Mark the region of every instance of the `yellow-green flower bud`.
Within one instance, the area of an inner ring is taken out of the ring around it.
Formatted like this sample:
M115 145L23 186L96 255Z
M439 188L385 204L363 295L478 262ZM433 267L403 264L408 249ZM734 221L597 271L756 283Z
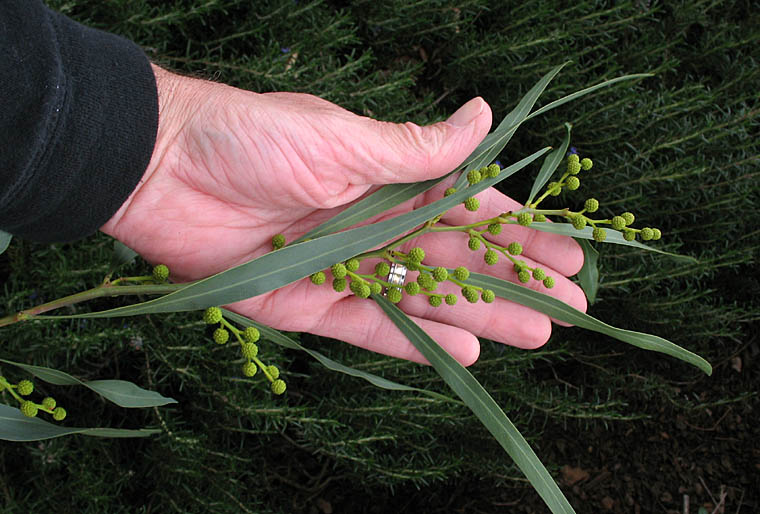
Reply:
M243 331L243 338L245 342L249 343L253 343L257 342L260 338L260 333L258 329L252 326L248 326Z
M451 293L450 293L445 296L445 303L448 305L452 306L456 304L458 299L458 298L455 294Z
M532 220L532 216L530 213L526 212L521 212L523 213L518 214L517 219L518 224L522 226L528 226L531 224Z
M370 285L370 290L372 294L379 294L382 292L383 286L378 282L372 282Z
M621 230L626 226L626 222L624 218L621 216L614 216L611 220L611 227L615 230Z
M520 243L515 241L514 241L508 245L507 250L511 255L519 255L522 253L523 249Z
M415 247L410 250L407 257L409 261L420 263L423 261L426 255L423 249L419 247Z
M356 272L358 269L360 264L358 259L354 258L348 260L345 264L346 269L351 272Z
M482 177L480 171L476 169L472 169L474 170L470 170L467 174L467 179L470 184L475 184L479 183L482 179Z
M342 263L336 263L331 266L331 273L335 279L339 279L343 278L347 275L347 271L346 266Z
M333 281L332 286L334 291L337 292L343 292L346 288L347 284L347 280L344 278L335 278Z
M284 247L286 242L285 236L282 234L277 234L272 238L271 242L273 250L277 250Z
M405 290L408 295L413 296L419 294L421 289L419 284L416 282L408 282L404 287Z
M30 417L34 417L38 414L38 409L37 405L33 402L29 401L23 401L20 406L20 410L24 416Z
M533 222L543 222L547 221L547 217L543 214L539 213L535 214L534 215Z
M573 162L579 162L579 158L578 154L574 153L572 153L568 155L567 158L568 163Z
M554 277L548 276L547 277L543 279L543 285L548 289L550 289L554 287L555 283Z
M244 376L249 377L254 377L257 372L257 367L255 363L249 361L242 365L242 372Z
M652 228L653 234L652 240L658 240L661 238L662 234L659 228Z
M627 229L626 228L623 232L623 238L627 241L631 241L635 240L636 234L633 230Z
M567 172L571 174L572 175L577 175L581 170L581 165L579 162L569 161L567 167Z
M380 278L389 276L390 270L390 265L385 261L381 261L376 264L375 268L375 272L376 276L380 277Z
M159 283L163 283L168 279L169 275L169 268L163 264L159 264L153 268L152 273L152 277L155 282Z
M633 213L629 212L625 212L621 214L621 217L625 219L626 226L629 226L633 224L635 220L635 217Z
M648 227L644 227L646 228L642 228L640 233L642 240L647 241L653 239L654 235L654 233L652 229Z
M585 216L581 215L576 215L571 217L571 223L575 229L580 230L584 229L586 227L587 223L587 219Z
M213 333L213 339L216 343L221 344L225 344L229 339L229 333L226 329L222 328L217 328Z
M61 421L66 418L67 413L65 409L61 407L56 407L53 411L52 415L54 420L59 421Z
M280 372L278 368L274 365L270 365L266 367L266 370L273 380L279 378L280 374Z
M470 274L469 270L465 267L463 266L459 266L461 267L457 267L454 271L453 274L456 279L460 281L464 281L468 279Z
M395 304L400 302L402 298L402 294L401 289L394 287L395 288L390 288L387 293L387 297L390 302Z
M356 292L355 291L356 296L357 296L364 299L368 298L371 294L371 287L366 283L360 283L358 288Z
M428 298L428 302L430 306L435 307L439 307L442 303L442 297L437 295L433 295Z
M558 196L561 192L561 187L558 182L551 182L547 185L547 189L549 190L551 196Z
M274 394L278 395L282 395L286 390L286 383L282 380L275 380L271 385L271 389Z
M531 273L526 269L522 269L518 274L518 280L523 283L527 283L530 281L531 277Z
M597 227L593 229L592 236L595 241L599 242L603 242L606 238L606 231L601 228Z
M432 274L433 279L437 282L442 282L448 279L448 270L443 267L437 267L433 269Z
M532 275L534 280L542 281L546 276L545 272L543 269L536 267L533 271Z
M494 265L498 263L499 257L496 251L490 249L485 252L484 257L484 261L489 265Z
M324 283L326 279L325 273L321 271L318 271L310 276L310 281L315 285L320 285Z
M420 273L417 278L417 283L423 288L429 291L433 291L433 290L437 289L437 283L430 274L426 273Z
M47 397L43 399L41 404L46 410L50 411L54 410L57 404L56 400L51 397Z
M481 295L481 299L486 303L492 303L495 299L495 295L494 291L487 289L486 289L482 291Z
M462 296L470 303L477 303L479 295L477 290L469 286L465 286L461 291Z
M449 187L451 188L447 188L444 193L444 197L447 197L457 192L457 189L453 187Z
M568 189L572 191L573 190L577 190L580 186L580 180L575 176L571 176L566 179L566 180L565 184Z
M34 383L29 380L21 380L17 385L17 391L20 395L25 396L29 395L33 392L34 388Z
M209 307L204 311L203 318L204 322L208 324L214 324L219 323L222 319L222 310L218 307Z
M516 262L513 267L515 272L519 273L527 268L527 265L525 261L521 260L517 262Z
M502 225L499 223L492 223L488 225L488 232L493 235L498 235L502 230Z
M475 251L479 249L481 245L481 240L477 237L470 237L468 241L468 246L470 250Z
M258 354L258 346L253 343L243 343L241 346L241 353L244 358L248 360L255 358Z
M593 164L592 160L588 158L585 158L580 161L581 168L585 171L587 171L592 168Z
M491 163L486 169L485 177L490 178L495 178L499 174L501 170L498 164L494 163Z
M597 199L593 198L590 198L585 201L584 207L586 211L592 213L597 211L599 207L599 203Z
M467 198L464 202L465 209L469 211L477 211L480 205L478 199L474 197L469 197L471 198Z

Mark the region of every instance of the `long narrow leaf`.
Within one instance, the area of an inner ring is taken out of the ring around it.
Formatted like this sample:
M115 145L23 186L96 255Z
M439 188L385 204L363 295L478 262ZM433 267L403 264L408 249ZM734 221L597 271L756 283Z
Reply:
M674 357L697 367L708 375L712 374L712 367L705 359L663 338L654 335L616 328L600 321L574 308L555 298L504 280L486 275L474 273L467 279L469 284L493 290L496 296L531 308L548 315L553 318L596 332L604 334L642 349L663 353Z
M225 318L243 326L254 326L259 330L263 339L274 342L286 348L304 351L328 369L365 380L373 385L387 390L415 392L423 394L436 399L454 403L462 403L447 396L431 391L397 383L376 375L346 366L302 345L273 328L257 323L246 317L223 308Z
M580 230L578 230L568 223L535 222L530 225L530 228L541 231L573 237L577 239L585 239L589 240L593 239L593 228L588 226ZM675 258L688 260L698 262L694 257L667 252L644 244L635 240L631 241L624 240L623 233L609 228L605 228L606 236L604 243L616 244L630 246L666 255Z
M165 405L178 402L174 399L165 397L156 392L143 389L130 382L122 380L108 380L82 381L64 372L50 368L25 364L7 360L0 358L1 362L21 368L46 382L56 385L80 385L88 388L112 402L122 407L129 408L141 408Z
M377 295L372 296L389 317L411 342L429 361L447 384L466 404L495 438L525 475L538 493L554 514L575 512L553 479L524 438L499 406L476 379L435 341L398 308L384 297Z
M4 252L8 247L12 238L12 235L3 231L0 230L0 254L4 253Z
M96 318L140 315L150 313L198 310L213 306L224 305L260 295L282 287L382 244L421 225L428 220L462 202L467 198L490 187L526 166L550 150L547 146L503 170L499 175L462 189L447 197L389 220L353 229L285 247L203 280L198 281L165 296L141 303L100 312L65 316L35 316L39 319L82 318Z
M597 264L598 263L599 253L586 239L576 239L584 254L584 263L581 269L577 274L579 283L591 305L595 302L599 283L599 272Z
M478 169L491 163L501 152L508 143L520 125L528 116L535 103L551 81L568 62L555 67L543 76L523 97L515 108L507 114L494 131L485 138L468 159L464 163L464 171L457 181L454 187L458 189L462 187L466 180L466 172L472 169Z
M140 429L136 430L101 428L66 427L52 424L36 417L30 418L23 415L18 409L4 404L0 404L0 440L20 442L44 440L67 435L79 434L89 436L119 438L146 437L161 432L157 429Z
M536 196L542 189L549 179L554 173L559 165L563 160L569 144L572 125L565 122L566 131L566 135L559 147L546 156L543 164L535 179L526 205L532 204Z
M619 82L641 78L651 77L655 74L648 73L642 73L640 74L632 74L614 78L593 86L589 87L566 96L552 102L542 107L529 115L526 119L531 119L545 113L550 110L555 108L605 87L613 85Z

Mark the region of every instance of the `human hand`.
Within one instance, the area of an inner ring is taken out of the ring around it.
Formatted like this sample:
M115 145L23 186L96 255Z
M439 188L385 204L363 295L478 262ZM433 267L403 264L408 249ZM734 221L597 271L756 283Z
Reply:
M482 99L474 98L445 122L425 127L410 124L392 124L358 116L312 95L285 93L257 94L214 83L178 76L154 66L159 93L159 130L152 160L136 190L101 230L124 242L151 262L168 264L175 279L190 280L206 277L271 251L271 236L282 232L291 241L329 218L381 184L418 181L439 177L459 166L485 136L491 125L491 111ZM419 362L427 362L374 303L303 280L272 292L230 305L231 309L272 327L336 338L376 352ZM457 306L434 309L419 297L406 298L398 305L463 365L474 363L479 354L478 336L524 348L534 348L545 343L551 332L551 320L545 315L499 298L491 304L460 302ZM566 277L575 274L584 262L581 250L573 239L509 224L494 240L502 245L517 239L525 249L522 258L531 266L540 265L557 279L554 289L543 290L584 311L586 306L584 293ZM464 234L457 232L426 234L408 246L422 245L429 256L425 264L453 267L464 265L474 271L485 271L485 262L468 251ZM477 196L482 206L476 215L460 207L449 210L438 225L461 225L521 207L518 203L491 188ZM381 215L387 219L440 198L453 177L430 191ZM512 267L500 266L487 272L516 282Z

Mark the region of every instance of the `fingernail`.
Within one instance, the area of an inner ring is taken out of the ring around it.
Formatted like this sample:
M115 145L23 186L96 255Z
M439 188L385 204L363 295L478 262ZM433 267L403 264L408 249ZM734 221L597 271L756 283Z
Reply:
M476 97L465 104L461 107L452 115L448 118L447 122L458 127L463 127L469 125L483 110L485 103L483 99L479 97Z

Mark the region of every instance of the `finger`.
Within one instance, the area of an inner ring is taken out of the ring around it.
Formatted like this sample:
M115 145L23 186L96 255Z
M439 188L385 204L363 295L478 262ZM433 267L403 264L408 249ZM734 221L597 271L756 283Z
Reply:
M470 250L467 245L468 236L460 232L427 233L414 242L427 250L425 264L429 266L441 266L449 268L464 266L473 272L489 275L519 284L518 276L511 261L507 257L500 254L499 262L494 265L487 265L483 257L485 252L484 248L474 251ZM551 276L556 280L553 288L549 289L544 286L542 281L532 279L524 286L553 297L585 313L587 302L585 295L580 287L557 271L524 255L515 258L525 262L529 268L541 267L545 271L547 276ZM564 322L552 319L554 322L564 326L571 326ZM441 318L435 318L449 323L452 320ZM475 331L476 335L491 338ZM410 274L407 280L411 280L415 275Z
M425 364L430 364L375 302L369 299L362 299L355 296L347 296L334 304L310 331L316 334L338 339L377 353ZM477 361L480 351L480 344L476 337L469 331L462 328L415 316L409 317L459 362L466 367Z
M360 127L342 127L356 142L351 145L351 152L356 162L351 171L358 176L351 182L369 184L408 183L431 179L452 171L467 158L486 135L491 126L492 116L490 108L483 99L478 97L467 102L446 121L424 126L408 123L399 124L363 118Z
M577 242L570 237L536 230L516 224L502 224L502 232L496 236L488 234L488 239L502 246L506 246L515 240L522 245L524 255L553 269L565 276L572 276L581 269L584 259L583 253ZM462 204L458 205L446 212L441 221L451 226L465 225L498 216L507 211L516 211L523 206L492 187L476 195L480 203L480 208L474 212L466 210ZM439 185L425 195L424 202L429 203L440 198L446 186Z
M232 304L229 308L268 326L287 331L306 332L343 341L358 347L386 355L426 364L430 364L395 325L375 302L370 299L361 299L347 292L337 293L329 285L315 286L306 279L271 293ZM475 362L479 356L480 348L477 338L468 330L430 320L411 317L417 324L451 354L457 361L466 366Z

